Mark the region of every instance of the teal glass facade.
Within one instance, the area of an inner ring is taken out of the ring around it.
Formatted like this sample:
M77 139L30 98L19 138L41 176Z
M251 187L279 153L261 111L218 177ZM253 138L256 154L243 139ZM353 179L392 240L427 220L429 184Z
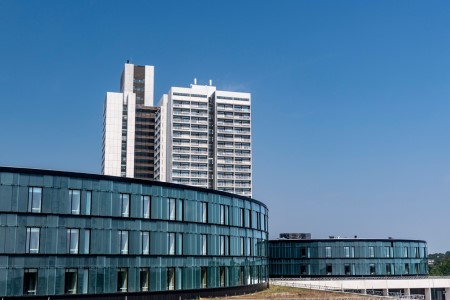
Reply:
M285 240L269 240L269 256L270 262L269 273L270 277L333 277L407 276L427 275L427 246L425 241L417 240L382 239L337 239Z
M268 276L267 240L268 236L268 208L262 203L250 198L217 191L180 185L126 178L52 171L0 167L0 296L122 293L233 287L266 283Z

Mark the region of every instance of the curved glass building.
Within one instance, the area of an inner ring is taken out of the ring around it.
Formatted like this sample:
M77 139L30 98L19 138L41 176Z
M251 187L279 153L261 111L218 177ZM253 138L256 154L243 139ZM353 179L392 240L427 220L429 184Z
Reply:
M269 241L269 250L270 264L269 273L270 277L316 277L393 276L408 276L427 275L427 245L425 241L419 240L385 239L329 238L331 239L282 239Z
M135 299L164 294L166 298L197 295L201 296L247 292L267 287L268 269L267 244L268 232L268 209L263 203L247 197L201 188L168 183L98 175L29 169L0 167L0 297L31 295L53 295L78 294L77 298L92 297L99 294L108 294L111 299L120 293L127 293Z

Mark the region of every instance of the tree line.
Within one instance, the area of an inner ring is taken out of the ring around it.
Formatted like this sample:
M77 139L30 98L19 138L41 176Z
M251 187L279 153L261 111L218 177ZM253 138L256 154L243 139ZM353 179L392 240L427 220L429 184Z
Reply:
M450 274L450 251L443 253L428 254L428 259L434 261L434 263L429 265L429 275L436 276L449 276Z

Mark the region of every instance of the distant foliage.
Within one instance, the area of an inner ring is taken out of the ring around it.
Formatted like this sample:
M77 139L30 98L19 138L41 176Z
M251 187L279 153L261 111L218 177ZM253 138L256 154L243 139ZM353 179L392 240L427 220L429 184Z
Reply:
M446 276L450 275L450 251L445 252L447 253L440 253L430 254L428 255L428 259L433 260L434 260L434 264L429 266L429 275L436 276Z

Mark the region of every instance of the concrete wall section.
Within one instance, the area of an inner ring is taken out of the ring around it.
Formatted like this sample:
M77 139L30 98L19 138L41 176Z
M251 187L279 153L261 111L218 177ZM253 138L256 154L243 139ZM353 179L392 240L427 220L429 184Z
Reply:
M104 120L103 163L103 174L107 175L120 176L121 145L122 135L121 137L122 127L123 93L114 93L108 92L105 99Z
M154 104L154 66L145 66L145 88L144 95L145 93L144 100L144 105L147 106L153 106Z

